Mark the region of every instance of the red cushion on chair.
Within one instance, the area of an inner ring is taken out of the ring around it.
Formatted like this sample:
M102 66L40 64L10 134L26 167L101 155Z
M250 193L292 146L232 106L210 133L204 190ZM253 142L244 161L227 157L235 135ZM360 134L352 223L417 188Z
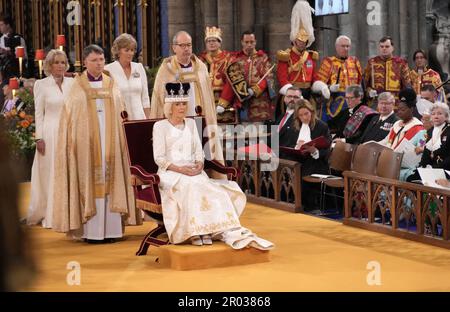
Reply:
M145 169L149 173L156 173L158 169L153 157L153 149L152 132L154 124L160 119L156 120L148 120L128 121L123 123L125 136L128 149L129 161L131 166L139 165Z
M155 190L153 187L149 187L142 190L136 192L136 198L153 204L159 205L161 204L161 200L158 188L155 192ZM154 187L157 188L157 187L158 186Z

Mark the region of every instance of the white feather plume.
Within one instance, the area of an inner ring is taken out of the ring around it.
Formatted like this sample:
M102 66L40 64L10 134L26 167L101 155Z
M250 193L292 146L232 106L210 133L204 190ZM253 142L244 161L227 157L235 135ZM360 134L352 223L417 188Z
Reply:
M298 0L294 6L292 10L291 21L291 28L290 39L292 42L296 40L297 35L301 28L304 28L307 33L308 33L309 37L308 43L307 47L311 46L315 40L314 31L312 20L312 13L314 13L314 10L309 4L306 0Z

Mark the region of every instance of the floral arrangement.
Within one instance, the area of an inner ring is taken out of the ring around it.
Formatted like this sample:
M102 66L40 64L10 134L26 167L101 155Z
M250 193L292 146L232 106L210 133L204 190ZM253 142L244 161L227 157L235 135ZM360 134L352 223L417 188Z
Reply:
M34 154L35 146L35 131L34 108L34 100L32 92L32 86L26 86L19 89L16 94L17 99L15 107L9 111L5 112L2 117L5 121L7 131L12 149L13 158L20 159L24 157L26 158L30 157Z

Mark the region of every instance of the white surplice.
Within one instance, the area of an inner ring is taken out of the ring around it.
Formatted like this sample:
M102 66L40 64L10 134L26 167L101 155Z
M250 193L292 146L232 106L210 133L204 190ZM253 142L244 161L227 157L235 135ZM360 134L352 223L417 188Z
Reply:
M247 229L241 227L239 218L246 204L246 197L235 181L210 179L204 171L196 176L188 176L166 169L172 164L179 166L190 165L197 161L203 162L204 155L194 119L187 118L183 129L175 128L167 119L155 123L153 130L153 139L154 159L159 167L158 174L160 178L160 189L164 222L170 241L175 244L179 244L196 235L212 234L236 249L240 249L249 246L261 249L271 249L273 244L259 238Z
M147 78L145 70L142 64L134 62L131 62L131 76L127 78L121 64L117 61L116 61L105 66L105 69L109 71L114 80L118 86L122 97L125 103L126 109L129 116L129 120L137 120L146 118L144 111L144 108L150 108L150 102L148 90Z
M80 234L82 238L94 240L102 240L106 238L119 238L123 236L122 225L122 221L120 213L114 213L109 210L109 195L106 195L105 198L96 198L96 215L83 224L83 228L82 233L77 233L76 236ZM105 148L106 139L105 134L106 121L105 119L104 100L100 99L96 99L97 113L100 130L100 138L102 153L102 158L103 176L105 176L106 159L105 156L106 149ZM92 82L91 80L90 84L92 88L102 88L102 81L98 81Z
M53 182L55 155L57 148L56 144L61 111L64 105L64 100L69 92L73 82L73 78L64 78L60 89L56 83L52 75L43 79L36 81L34 86L35 114L35 118L36 130L35 135L36 139L42 139L45 143L45 154L43 155L36 150L32 168L31 181L31 199L27 219L28 225L34 225L42 222L43 227L48 228L52 228L53 198Z

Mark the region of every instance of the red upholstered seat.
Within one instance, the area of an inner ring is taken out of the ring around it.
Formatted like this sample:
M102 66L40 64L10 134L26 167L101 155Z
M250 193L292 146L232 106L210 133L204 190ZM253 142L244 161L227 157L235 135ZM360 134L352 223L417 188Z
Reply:
M145 255L150 245L158 246L168 244L167 240L161 240L156 237L165 233L162 214L161 198L158 186L160 180L157 174L158 168L154 160L153 151L152 133L154 124L161 119L147 119L143 120L127 121L127 113L122 111L123 126L128 153L128 157L131 175L130 183L132 184L136 200L136 206L144 211L148 216L157 221L158 225L155 229L151 230L144 238L136 255ZM236 169L231 167L226 167L216 161L209 161L205 159L204 169L211 169L226 175L231 179L236 180L238 173ZM191 117L198 120L198 124L203 130L206 125L204 117ZM202 138L203 145L207 142L208 136Z

